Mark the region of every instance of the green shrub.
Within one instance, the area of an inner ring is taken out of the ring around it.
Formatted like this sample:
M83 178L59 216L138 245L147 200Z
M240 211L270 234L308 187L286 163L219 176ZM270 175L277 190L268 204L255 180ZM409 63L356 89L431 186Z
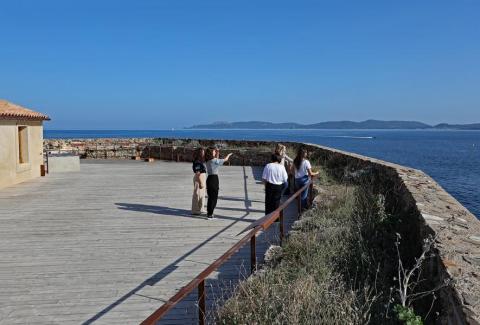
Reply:
M399 304L395 305L394 310L399 320L403 322L406 325L423 325L423 322L421 317L415 314L413 308L409 307L405 307Z

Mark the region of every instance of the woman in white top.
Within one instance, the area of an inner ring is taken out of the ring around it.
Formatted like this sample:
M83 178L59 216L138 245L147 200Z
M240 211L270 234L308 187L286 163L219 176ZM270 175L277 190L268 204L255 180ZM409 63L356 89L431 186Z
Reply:
M295 173L295 186L296 190L301 188L308 183L312 176L318 175L318 172L313 172L311 165L308 159L308 152L303 148L299 148L298 152L293 164ZM301 205L303 209L306 209L308 204L308 186L307 189L302 192L301 197Z
M268 214L274 211L279 207L281 199L283 189L284 185L288 180L288 176L285 167L281 162L282 158L278 155L274 154L271 157L271 162L265 166L262 176L262 179L265 185L265 214Z

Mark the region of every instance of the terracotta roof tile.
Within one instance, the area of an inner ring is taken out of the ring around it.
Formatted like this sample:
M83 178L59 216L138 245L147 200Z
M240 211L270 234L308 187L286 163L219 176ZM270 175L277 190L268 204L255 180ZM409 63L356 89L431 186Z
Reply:
M0 100L0 119L16 119L39 120L51 120L47 115L27 109L18 105L12 103L5 100Z

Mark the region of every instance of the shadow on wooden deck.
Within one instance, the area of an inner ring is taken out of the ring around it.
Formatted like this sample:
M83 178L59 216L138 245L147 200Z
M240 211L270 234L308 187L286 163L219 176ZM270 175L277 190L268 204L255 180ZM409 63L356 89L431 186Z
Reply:
M226 209L245 213L239 218L216 215L219 220L220 218L234 221L212 235L204 241L181 256L158 272L146 279L137 286L81 324L87 325L94 323L131 297L135 295L159 301L159 307L165 302L163 300L138 294L145 286L153 286L173 272L178 268L179 263L186 260L190 256L211 241L239 222L252 222L256 220L246 218L252 213L260 210L251 210L251 201L248 194L246 167L243 167L244 181L244 197L221 197L221 199L239 201L243 201L245 205L245 209L218 207L219 210ZM218 270L218 277L214 278L208 279L206 285L208 297L207 304L210 310L217 298L220 297L224 298L233 284L237 283L239 279L245 278L245 264L250 270L250 263L249 258L250 254L248 245L242 249ZM198 312L196 308L197 300L197 293L193 292L172 310L168 314L162 322L181 324L198 323ZM116 203L119 209L133 211L170 215L189 218L203 218L200 216L192 216L189 210L150 205L130 203ZM268 232L262 234L257 237L257 250L258 254L263 260L263 255L271 243L278 242L278 226L274 225ZM254 175L258 175L258 170L253 168Z

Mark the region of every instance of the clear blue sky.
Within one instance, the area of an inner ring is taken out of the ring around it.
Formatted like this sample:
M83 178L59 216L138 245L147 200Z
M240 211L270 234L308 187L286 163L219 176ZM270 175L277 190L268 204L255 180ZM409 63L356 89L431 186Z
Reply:
M229 0L209 1L156 0L6 1L0 3L0 97L50 114L53 120L46 127L52 129L161 129L217 121L266 120L276 122L291 121L303 123L329 120L398 119L423 121L428 123L447 122L459 123L480 122L480 0L350 1L244 1Z

